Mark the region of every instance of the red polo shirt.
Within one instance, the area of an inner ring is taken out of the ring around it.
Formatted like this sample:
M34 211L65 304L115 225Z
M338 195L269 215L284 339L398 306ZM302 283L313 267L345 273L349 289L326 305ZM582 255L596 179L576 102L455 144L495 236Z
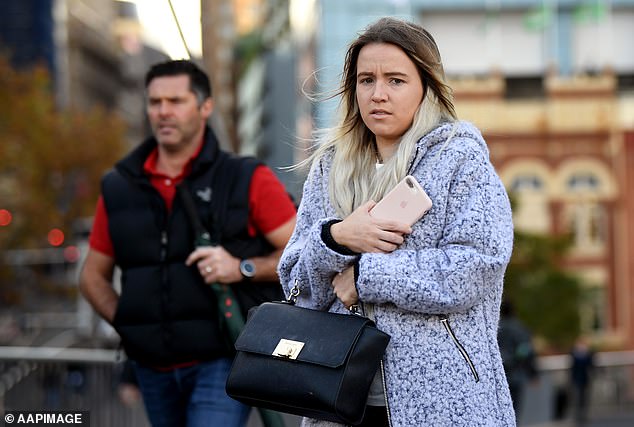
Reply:
M248 228L250 235L254 236L258 233L266 234L276 229L291 219L295 213L295 207L283 185L268 166L260 165L254 171L249 190L249 213ZM199 153L200 149L191 158L177 177L170 177L157 170L158 149L155 149L148 157L144 164L144 171L149 177L151 183L161 195L165 201L167 208L171 209L176 192L176 186L190 173L193 160ZM89 241L91 248L109 256L114 257L114 252L108 229L108 219L103 196L99 196L97 203L92 230Z

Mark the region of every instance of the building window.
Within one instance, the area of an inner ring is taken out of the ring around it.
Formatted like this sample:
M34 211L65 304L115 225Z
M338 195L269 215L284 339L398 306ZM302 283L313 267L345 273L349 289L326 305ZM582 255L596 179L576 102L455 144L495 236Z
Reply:
M514 178L511 184L510 188L511 192L520 192L529 191L540 192L544 188L544 184L541 178L536 175L530 174L522 174Z
M598 192L600 185L600 181L594 174L587 172L574 173L568 180L567 185L568 189L573 192L579 192L583 191Z
M582 333L595 333L605 331L606 327L605 320L607 316L605 308L606 305L605 286L593 286L584 289L582 295L583 300L580 307L581 323L581 327Z
M595 203L582 203L572 204L569 209L569 220L570 230L573 236L575 247L578 250L585 252L599 250L604 248L607 238L607 221L605 208L599 204Z
M515 77L511 76L505 78L506 89L505 94L506 99L541 99L545 97L544 88L544 84L542 76L532 77L529 76L525 77Z
M607 213L604 206L599 203L596 198L601 192L601 183L599 178L595 174L585 171L573 173L566 181L567 190L572 194L576 194L569 206L568 211L568 221L574 240L576 250L587 254L594 253L603 249L607 240Z

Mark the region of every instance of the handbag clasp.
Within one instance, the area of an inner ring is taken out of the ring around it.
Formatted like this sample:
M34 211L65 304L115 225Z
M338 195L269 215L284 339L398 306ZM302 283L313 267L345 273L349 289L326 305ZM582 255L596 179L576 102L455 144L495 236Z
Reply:
M300 293L299 284L298 280L295 280L294 287L290 290L289 295L286 301L287 303L295 305L297 301L297 299Z
M274 356L291 360L295 360L302 349L305 343L296 341L284 339L281 339L274 350L272 354Z

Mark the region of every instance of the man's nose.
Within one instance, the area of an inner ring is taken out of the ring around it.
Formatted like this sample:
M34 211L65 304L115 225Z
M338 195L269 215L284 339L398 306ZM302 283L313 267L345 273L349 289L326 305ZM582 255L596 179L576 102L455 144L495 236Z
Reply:
M169 102L165 101L161 101L158 107L158 114L164 116L164 115L168 115L171 113L171 109L172 110L170 105Z

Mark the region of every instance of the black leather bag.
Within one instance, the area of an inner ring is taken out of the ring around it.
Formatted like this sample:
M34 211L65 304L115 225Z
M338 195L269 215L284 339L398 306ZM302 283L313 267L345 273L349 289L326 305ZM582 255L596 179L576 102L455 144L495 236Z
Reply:
M332 313L297 307L290 299L286 302L265 303L251 310L245 327L235 343L236 355L226 385L226 390L229 396L250 406L261 407L302 416L346 424L359 424L363 418L369 389L390 339L389 335L377 329L371 320L363 316Z

